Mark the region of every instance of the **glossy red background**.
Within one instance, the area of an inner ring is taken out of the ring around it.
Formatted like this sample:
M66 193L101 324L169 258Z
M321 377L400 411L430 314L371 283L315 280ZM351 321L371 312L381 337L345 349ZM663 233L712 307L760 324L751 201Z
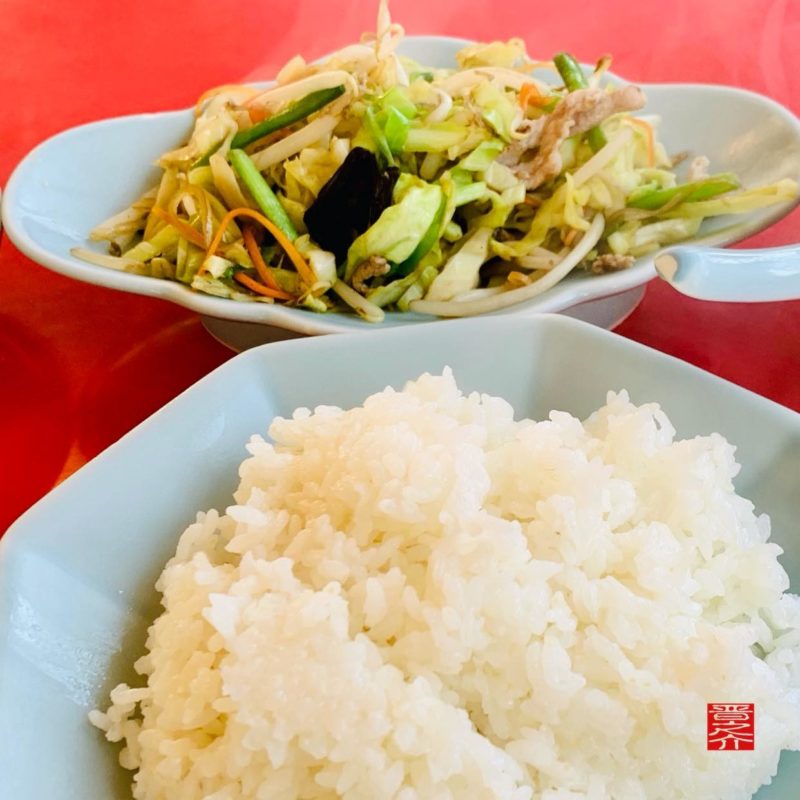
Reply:
M0 136L0 185L31 146L67 127L108 116L185 107L207 88L255 74L269 76L298 50L311 59L353 40L373 25L376 3L356 0L345 5L322 0L243 2L239 0L138 0L134 3L80 0L42 4L24 0L4 0L0 17L2 132ZM71 281L29 262L5 238L0 246L0 495L0 530L52 486L198 378L233 355L209 337L192 313L157 300L127 295ZM563 48L590 62L605 51L615 54L614 70L636 82L691 81L733 84L765 93L800 113L800 3L796 0L637 0L612 0L574 5L468 0L456 3L394 0L392 14L411 33L437 33L482 39L524 37L533 55L547 56ZM654 281L637 311L618 330L621 334L680 357L793 408L800 410L800 303L756 305L715 305L688 300ZM800 211L745 244L762 246L794 242L800 238Z

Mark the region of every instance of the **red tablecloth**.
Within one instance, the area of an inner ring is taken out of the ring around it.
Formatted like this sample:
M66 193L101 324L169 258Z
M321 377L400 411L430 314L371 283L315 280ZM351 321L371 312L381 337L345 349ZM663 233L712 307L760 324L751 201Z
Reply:
M64 128L108 116L186 107L205 89L249 75L259 66L269 75L297 51L313 58L353 40L373 26L376 2L359 0L344 4L315 0L243 3L238 0L139 0L130 4L85 0L57 3L5 0L0 17L2 132L0 136L0 186L30 147ZM3 468L0 483L0 530L50 488L190 384L232 355L206 333L193 313L157 300L127 295L71 281L28 261L5 238L0 248L0 442ZM392 14L411 33L437 33L484 39L524 37L532 54L546 56L565 48L587 62L606 52L614 53L614 71L637 82L690 81L732 84L763 92L800 113L800 4L795 0L604 0L591 4L551 4L473 0L438 4L423 0L394 0ZM800 409L800 302L756 305L715 305L689 300L654 281L637 311L617 329L621 334L687 360L795 409ZM796 213L746 244L764 246L798 241L800 213Z

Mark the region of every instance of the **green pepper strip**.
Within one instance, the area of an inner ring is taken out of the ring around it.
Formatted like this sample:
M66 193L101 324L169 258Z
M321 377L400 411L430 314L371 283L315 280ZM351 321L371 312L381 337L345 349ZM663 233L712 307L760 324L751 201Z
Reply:
M298 234L288 215L275 194L266 182L249 156L242 149L232 149L229 154L231 164L266 217L278 227L287 237L291 241L295 240Z
M392 268L386 278L404 277L410 274L434 246L438 240L447 204L446 196L444 195L431 223L420 241L410 255L403 261Z
M657 210L674 199L680 197L682 202L695 202L709 199L716 196L740 188L740 183L736 176L730 173L723 173L701 180L663 189L653 189L635 192L630 195L627 202L628 207L650 210Z
M582 69L576 60L570 54L562 52L557 54L553 60L556 67L563 80L567 90L571 92L580 89L587 88L588 84ZM600 126L594 126L587 133L587 141L594 152L599 151L608 142Z
M302 98L290 106L283 112L261 122L244 131L237 133L234 137L231 144L231 148L244 148L257 140L274 132L304 119L314 112L319 110L343 94L345 90L344 84L332 88L315 91Z

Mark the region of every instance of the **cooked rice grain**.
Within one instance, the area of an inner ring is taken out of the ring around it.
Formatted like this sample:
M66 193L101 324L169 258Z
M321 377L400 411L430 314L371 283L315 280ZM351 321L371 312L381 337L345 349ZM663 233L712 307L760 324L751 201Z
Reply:
M135 770L134 795L140 800L228 800L498 798L505 800L737 800L750 797L776 770L781 748L800 749L800 598L792 596L765 518L734 492L734 448L717 434L680 441L665 414L653 403L636 408L622 391L584 422L558 411L544 421L514 421L512 409L503 399L460 393L450 372L423 376L400 393L388 389L348 412L326 406L272 422L272 443L253 437L233 506L222 516L210 510L188 528L157 584L165 610L148 631L147 652L136 664L144 689L115 688L108 711L91 716L111 741L123 740L122 765ZM752 753L706 751L706 702L755 702L757 747Z

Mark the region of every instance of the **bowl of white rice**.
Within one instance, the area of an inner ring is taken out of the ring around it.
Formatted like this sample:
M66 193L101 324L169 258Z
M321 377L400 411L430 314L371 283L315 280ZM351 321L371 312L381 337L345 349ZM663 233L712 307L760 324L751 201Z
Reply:
M800 416L677 360L566 317L543 316L529 319L487 319L386 332L277 343L245 352L206 377L56 489L15 524L0 544L0 763L4 797L95 800L228 800L493 798L511 800L796 800L800 776L800 543L795 531L800 491ZM725 723L712 731L710 709L750 708L753 731Z

